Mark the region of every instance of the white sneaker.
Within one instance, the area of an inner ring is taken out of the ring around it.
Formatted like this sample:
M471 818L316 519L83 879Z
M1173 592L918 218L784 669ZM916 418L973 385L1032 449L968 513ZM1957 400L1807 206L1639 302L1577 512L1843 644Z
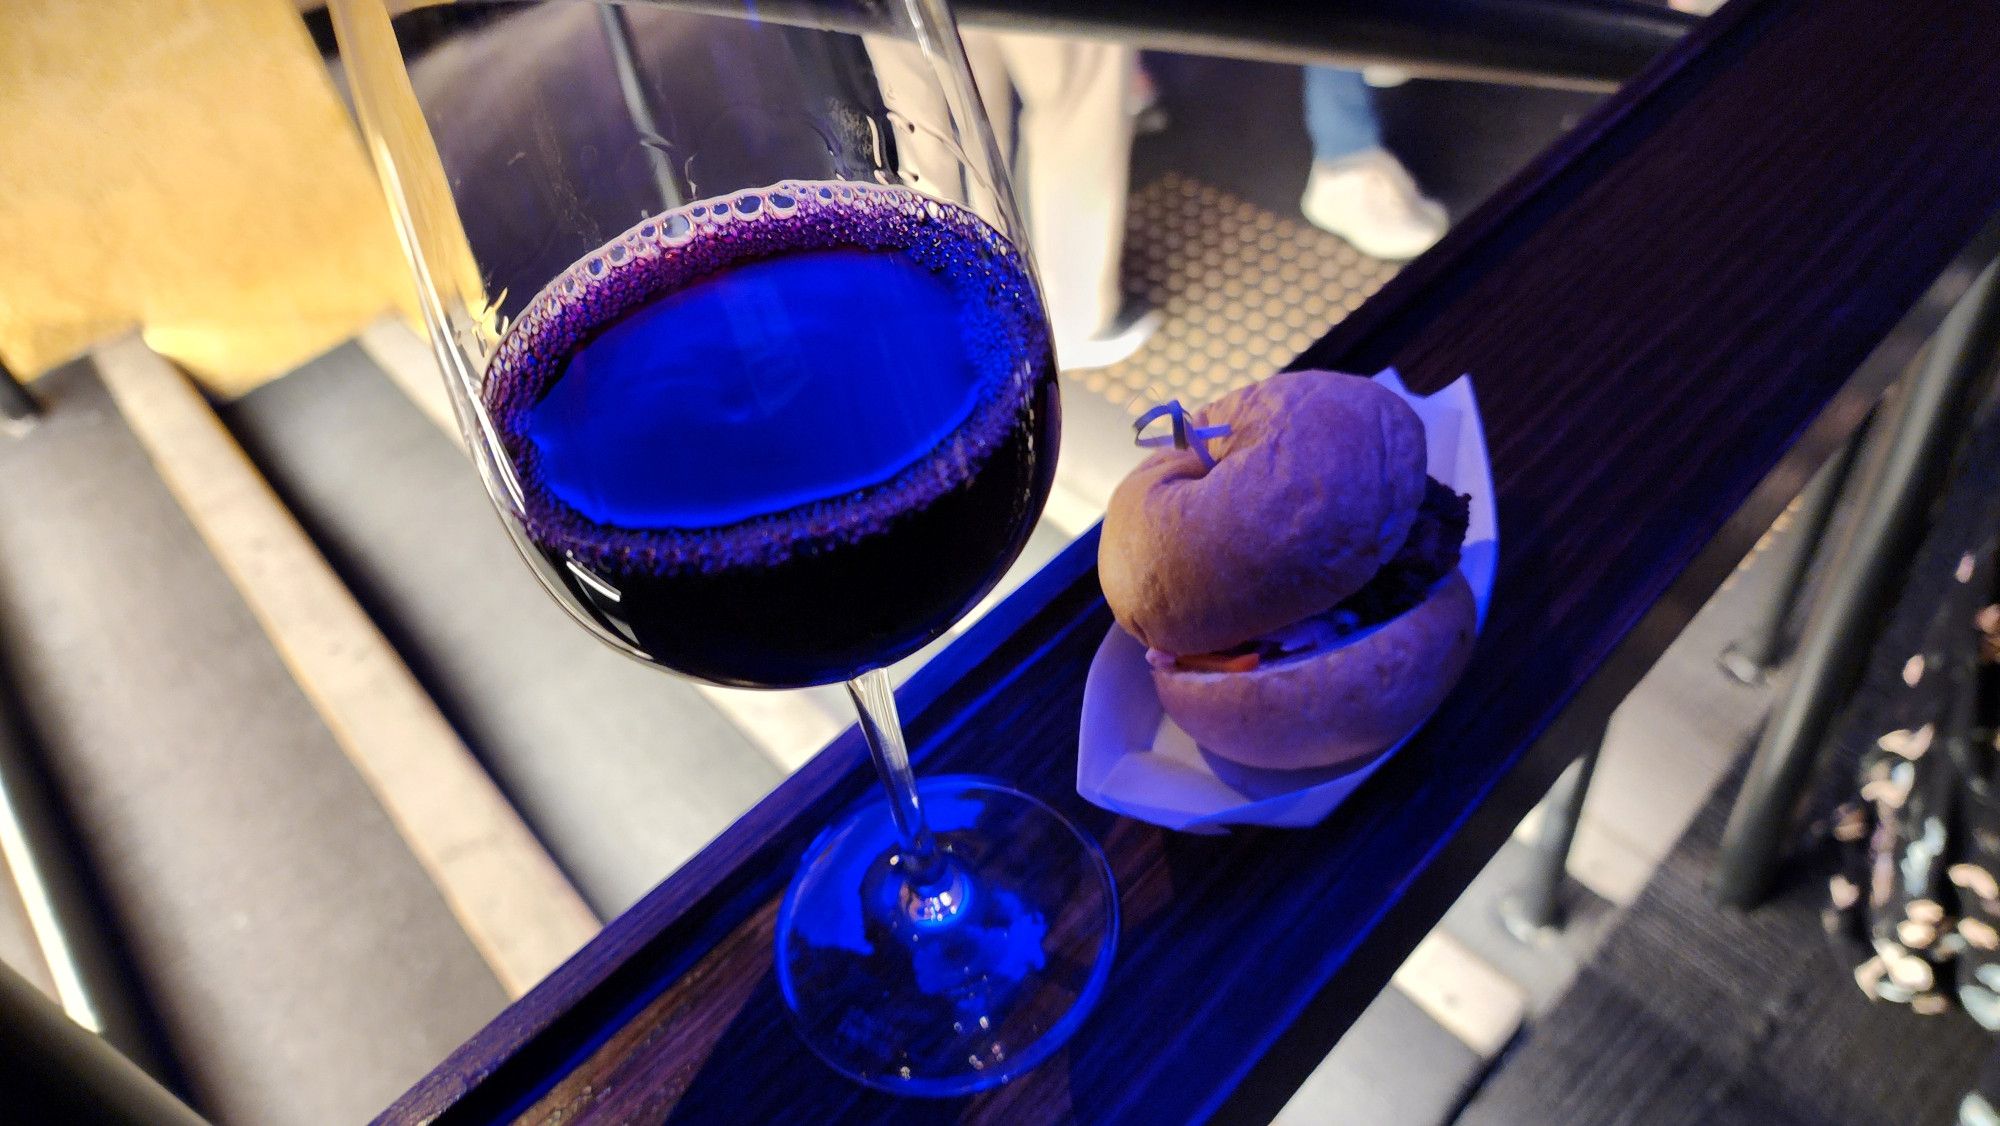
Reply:
M1422 194L1404 166L1386 150L1374 148L1332 161L1315 163L1301 202L1301 210L1312 223L1345 239L1361 252L1380 259L1399 261L1414 258L1435 244L1448 231L1448 217L1443 207Z
M1112 366L1131 356L1157 331L1164 319L1160 310L1143 306L1129 305L1112 324L1089 338L1067 338L1060 331L1055 335L1058 367L1064 371L1082 371Z
M1408 83L1412 76L1408 71L1400 67L1389 65L1369 65L1361 69L1364 82L1373 89L1386 89L1399 87Z

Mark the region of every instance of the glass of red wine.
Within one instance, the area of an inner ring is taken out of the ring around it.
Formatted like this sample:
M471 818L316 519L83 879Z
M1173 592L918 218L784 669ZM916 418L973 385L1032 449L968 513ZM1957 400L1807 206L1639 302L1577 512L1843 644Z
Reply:
M962 775L915 782L885 667L936 639L993 587L1028 538L1052 483L1059 429L1057 385L1047 322L1003 167L943 0L714 0L418 5L392 19L380 0L334 0L341 65L417 282L419 299L466 440L503 523L549 592L585 627L628 656L714 685L784 688L846 682L884 790L812 843L778 911L775 959L779 986L804 1042L838 1070L875 1088L950 1096L994 1086L1035 1065L1069 1037L1103 988L1117 935L1116 889L1098 847L1048 805L995 781Z

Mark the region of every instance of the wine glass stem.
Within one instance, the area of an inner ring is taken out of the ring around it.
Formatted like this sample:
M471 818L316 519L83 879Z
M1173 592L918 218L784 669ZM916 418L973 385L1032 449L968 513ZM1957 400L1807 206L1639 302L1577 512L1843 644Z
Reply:
M909 885L920 893L946 876L938 845L927 828L887 670L874 669L846 683L859 715L860 725L888 800L899 838L899 864Z

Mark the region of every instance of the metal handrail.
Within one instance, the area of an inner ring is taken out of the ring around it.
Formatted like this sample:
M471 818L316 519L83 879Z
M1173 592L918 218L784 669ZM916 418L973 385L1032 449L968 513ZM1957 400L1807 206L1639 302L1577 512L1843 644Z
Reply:
M167 1078L173 1075L149 1012L112 937L113 932L92 888L72 833L61 817L53 791L33 753L7 677L0 675L0 852L17 890L38 948L52 977L61 1009L78 1029L99 1035L107 1045L156 1077Z
M1117 39L1148 49L1255 60L1344 67L1393 66L1415 77L1457 79L1605 92L1612 91L1701 21L1699 17L1666 8L1620 0L1328 0L1310 5L1267 0L956 0L952 7L963 25Z
M1627 0L1333 0L1307 5L1271 0L955 0L951 7L961 26L1111 39L1146 49L1285 63L1396 67L1414 77L1455 79L1604 92L1612 91L1700 22L1700 17ZM749 7L737 0L639 0L657 7L862 34L882 28L861 4L848 9L816 0L762 0Z
M204 1120L148 1074L98 1037L80 1028L21 976L0 965L0 1083L10 1121L91 1123L100 1126L206 1126Z
M1776 881L1795 810L1843 708L1860 679L1886 607L1892 603L1925 530L1925 514L1941 488L1968 420L2000 375L2000 260L1988 264L1939 328L1928 349L1883 409L1880 443L1871 441L1860 484L1858 515L1845 536L1801 640L1792 681L1765 726L1727 823L1712 883L1715 896L1723 906L1748 909L1762 901Z

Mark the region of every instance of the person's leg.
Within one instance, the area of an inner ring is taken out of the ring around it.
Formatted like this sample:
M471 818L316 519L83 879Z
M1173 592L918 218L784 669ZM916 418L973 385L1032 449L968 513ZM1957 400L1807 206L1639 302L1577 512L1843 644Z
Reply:
M1133 124L1127 105L1137 52L1122 45L1007 32L997 37L1021 105L1015 181L1019 189L1061 359L1068 367L1097 366L1088 344L1112 329L1120 312L1121 292L1119 273L1129 181Z
M905 186L970 205L976 210L988 209L992 202L982 183L966 178L966 163L944 94L937 82L937 73L916 42L895 36L870 34L862 37L886 107L897 120L890 128L894 141L894 172ZM967 55L1004 160L1008 157L1011 143L1013 91L989 37L981 38L969 32L964 36Z
M895 130L895 172L905 185L954 198L959 194L962 175L955 147L946 139L950 134L948 109L928 61L916 43L890 35L866 35L862 40L875 72L884 106L893 114L918 126L914 131Z
M975 84L979 92L1002 159L1011 170L1016 156L1014 85L1009 76L1000 34L970 28L961 30L961 38Z
M1319 66L1305 68L1304 81L1305 116L1316 162L1330 161L1381 146L1382 139L1370 89L1359 72Z
M1363 253L1388 260L1403 260L1420 254L1444 235L1449 221L1442 207L1422 194L1404 166L1384 146L1371 90L1359 72L1310 66L1304 73L1305 117L1314 152L1313 168L1301 201L1301 211L1313 224L1343 237Z

